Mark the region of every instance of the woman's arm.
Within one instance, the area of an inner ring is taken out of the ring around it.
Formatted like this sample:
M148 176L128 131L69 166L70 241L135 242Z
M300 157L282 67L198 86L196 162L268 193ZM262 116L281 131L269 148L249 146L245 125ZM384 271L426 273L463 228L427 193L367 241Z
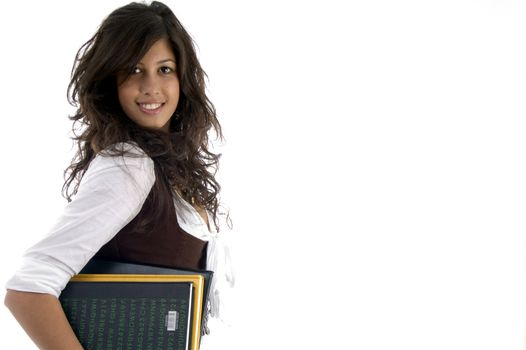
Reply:
M78 191L74 199L66 205L64 211L50 231L43 239L25 252L20 267L15 274L6 284L7 291L5 303L30 337L42 349L82 349L67 320L58 299L59 295L73 275L77 274L102 246L112 238L138 214L155 181L154 165L152 160L141 151L137 149L139 157L126 156L121 158L99 154L92 161L79 185Z
M76 337L65 315L58 299L54 296L49 294L17 291L8 289L5 298L4 302L14 316L39 349L60 350L82 350L83 348Z

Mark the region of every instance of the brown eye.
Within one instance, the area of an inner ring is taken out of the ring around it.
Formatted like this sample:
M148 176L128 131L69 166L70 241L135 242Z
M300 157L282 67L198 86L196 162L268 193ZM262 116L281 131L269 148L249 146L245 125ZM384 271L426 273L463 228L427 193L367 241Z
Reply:
M160 68L160 72L164 74L168 74L173 72L174 71L171 67L165 66L164 66Z

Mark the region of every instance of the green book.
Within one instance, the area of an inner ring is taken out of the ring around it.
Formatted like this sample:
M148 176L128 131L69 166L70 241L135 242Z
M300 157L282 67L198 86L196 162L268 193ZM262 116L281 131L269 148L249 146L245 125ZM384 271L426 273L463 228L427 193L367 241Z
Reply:
M130 267L135 265L108 262L112 268L103 270L122 273L91 273L100 269L87 268L78 275L74 276L60 295L59 299L70 324L85 350L138 350L142 349L147 350L198 350L199 348L205 297L205 277L194 271L169 269L158 274L159 270L154 267L154 273L144 273L150 268L140 264L139 273L131 273Z

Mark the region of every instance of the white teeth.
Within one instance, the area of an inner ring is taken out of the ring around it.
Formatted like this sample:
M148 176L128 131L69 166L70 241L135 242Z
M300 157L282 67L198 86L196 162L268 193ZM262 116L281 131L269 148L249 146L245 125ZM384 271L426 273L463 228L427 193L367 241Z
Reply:
M162 105L161 103L158 103L154 104L140 104L141 107L148 110L154 110L158 108Z

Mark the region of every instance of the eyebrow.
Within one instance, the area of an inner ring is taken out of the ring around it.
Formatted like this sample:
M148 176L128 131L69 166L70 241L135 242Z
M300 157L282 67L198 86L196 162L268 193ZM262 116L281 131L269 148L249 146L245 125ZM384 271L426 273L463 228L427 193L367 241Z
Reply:
M159 60L161 61L156 62L156 64L160 64L168 62L174 62L172 63L176 64L175 60L170 58L166 58L168 59ZM138 63L144 65L143 61Z

